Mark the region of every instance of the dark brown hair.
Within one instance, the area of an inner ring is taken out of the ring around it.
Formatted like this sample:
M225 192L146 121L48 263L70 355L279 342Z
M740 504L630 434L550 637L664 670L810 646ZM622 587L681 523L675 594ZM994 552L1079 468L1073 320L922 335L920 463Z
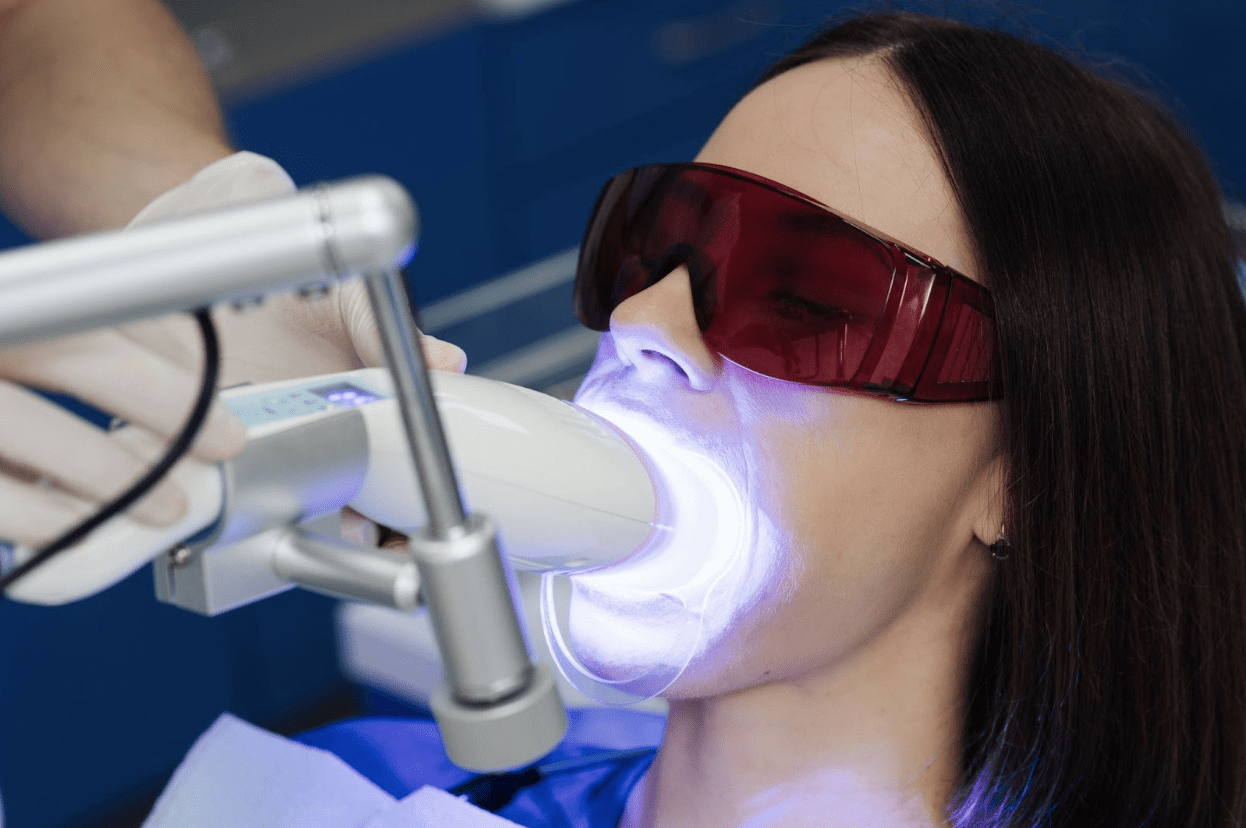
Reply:
M957 826L1237 826L1246 822L1246 314L1236 278L1234 244L1220 210L1221 194L1200 153L1175 120L1141 93L1014 35L936 18L901 13L865 15L826 30L774 66L763 80L821 58L879 56L919 110L957 195L995 301L1004 398L1000 410L1010 466L1008 534L1017 551L998 567L973 671L964 733L963 778L948 815Z

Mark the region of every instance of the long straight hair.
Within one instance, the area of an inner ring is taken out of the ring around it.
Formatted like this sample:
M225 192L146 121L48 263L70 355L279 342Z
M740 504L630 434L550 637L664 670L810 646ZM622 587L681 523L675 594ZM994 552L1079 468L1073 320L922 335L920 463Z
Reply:
M888 66L919 112L958 198L995 303L1003 389L1002 428L1010 467L1007 533L1017 552L999 564L969 683L960 785L947 814L956 826L1191 826L1246 825L1246 312L1236 279L1234 243L1220 211L1220 192L1199 151L1172 117L1141 93L1016 36L941 19L902 13L860 16L823 32L774 66L762 80L822 58L875 56Z

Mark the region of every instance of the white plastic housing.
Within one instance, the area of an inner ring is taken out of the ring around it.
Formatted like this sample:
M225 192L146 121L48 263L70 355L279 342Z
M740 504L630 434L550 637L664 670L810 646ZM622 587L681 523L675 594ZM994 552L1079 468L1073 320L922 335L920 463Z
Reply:
M607 423L571 404L527 389L473 376L433 372L433 386L466 506L492 516L500 527L502 545L515 568L534 571L572 571L604 565L624 557L642 545L656 526L657 498L649 470L636 449ZM108 523L83 542L16 583L6 594L17 601L40 604L61 604L84 598L116 583L153 558L224 520L228 540L238 540L229 530L230 509L242 504L226 501L223 468L184 459L172 474L189 496L188 514L174 526L153 529L121 516ZM366 472L362 482L343 483L327 503L321 486L317 511L349 505L378 523L402 530L416 529L426 522L422 496L399 420L387 370L365 369L341 374L234 389L221 395L227 403L337 382L358 381L384 398L358 406L367 430ZM333 421L334 409L260 422L248 428L251 438ZM123 429L115 439L149 439L136 429ZM289 499L296 492L263 492L265 498ZM286 505L297 515L297 503Z
M468 509L487 513L497 521L506 553L516 568L532 571L574 571L612 563L635 550L647 539L657 515L657 499L649 471L632 445L608 424L576 406L530 389L468 375L432 372L432 382L451 454ZM369 440L369 462L364 484L349 505L377 522L400 530L423 526L426 516L393 399L363 406ZM387 372L377 369L353 373L386 393L392 392Z

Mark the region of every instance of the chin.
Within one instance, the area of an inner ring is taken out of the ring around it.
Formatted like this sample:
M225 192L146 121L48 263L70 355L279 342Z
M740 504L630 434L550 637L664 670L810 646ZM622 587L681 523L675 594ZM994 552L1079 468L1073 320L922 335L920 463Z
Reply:
M751 625L771 614L762 604L785 595L789 579L775 534L720 473L705 467L697 477L683 480L676 495L665 507L673 517L653 542L625 560L600 569L568 576L567 639L572 656L591 680L604 682L641 699L670 692L680 696L704 694L723 686L736 673L747 650L740 645Z

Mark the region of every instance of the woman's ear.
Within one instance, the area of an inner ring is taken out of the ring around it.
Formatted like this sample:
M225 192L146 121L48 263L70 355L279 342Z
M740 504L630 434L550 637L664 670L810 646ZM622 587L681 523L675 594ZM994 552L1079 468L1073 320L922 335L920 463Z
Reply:
M1008 460L1006 452L1001 449L982 471L975 485L975 490L972 496L976 502L971 513L976 515L971 528L976 539L988 548L1000 539L1011 540L1007 535L1007 478Z

